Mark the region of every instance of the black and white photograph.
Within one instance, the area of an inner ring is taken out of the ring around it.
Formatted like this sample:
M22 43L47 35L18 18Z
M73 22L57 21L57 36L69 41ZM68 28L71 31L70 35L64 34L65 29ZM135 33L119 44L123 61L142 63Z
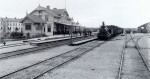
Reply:
M0 0L0 79L150 79L150 0Z

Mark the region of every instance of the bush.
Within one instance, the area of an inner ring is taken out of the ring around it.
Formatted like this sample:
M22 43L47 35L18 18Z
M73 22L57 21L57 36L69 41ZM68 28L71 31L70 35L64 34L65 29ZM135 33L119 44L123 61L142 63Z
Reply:
M22 32L12 32L10 35L11 38L16 39L20 38L24 38L24 37Z
M42 34L42 37L47 37L47 35L46 34Z

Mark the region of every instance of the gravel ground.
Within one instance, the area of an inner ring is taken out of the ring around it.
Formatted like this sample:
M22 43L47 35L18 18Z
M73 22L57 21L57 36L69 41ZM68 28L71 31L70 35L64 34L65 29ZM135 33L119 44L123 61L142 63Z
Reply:
M73 62L69 63L66 65L58 69L53 71L50 73L48 73L42 77L40 78L43 79L114 79L118 76L118 72L119 68L121 55L122 49L122 47L124 42L124 37L119 36L117 39L123 39L123 40L115 40L109 41L101 46L98 47L89 52Z
M2 76L9 73L19 69L30 65L35 63L39 61L45 60L46 59L60 54L71 50L76 48L79 46L72 46L74 47L70 46L65 45L57 47L44 50L38 51L39 52L24 55L10 58L9 59L1 60L0 61L0 76Z
M122 79L149 79L150 78L150 74L147 69L146 66L145 66L143 61L138 52L134 47L136 46L134 44L131 40L127 45L127 47L125 51L124 61L123 64Z

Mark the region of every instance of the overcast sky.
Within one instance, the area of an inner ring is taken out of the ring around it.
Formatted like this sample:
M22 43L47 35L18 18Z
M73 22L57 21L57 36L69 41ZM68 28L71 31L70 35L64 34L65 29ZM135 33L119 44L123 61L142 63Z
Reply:
M91 27L99 27L102 23L100 22L105 21L106 26L107 25L117 25L124 28L129 28L127 27L135 28L145 23L150 22L150 0L66 0L66 8L68 12L70 17L73 17L75 21L79 21L80 24L84 26ZM65 0L0 0L0 17L5 17L14 18L12 17L22 18L26 15L26 11L29 13L35 9L39 4L44 7L45 7L50 4L50 8L55 8L55 7L60 9L65 8Z

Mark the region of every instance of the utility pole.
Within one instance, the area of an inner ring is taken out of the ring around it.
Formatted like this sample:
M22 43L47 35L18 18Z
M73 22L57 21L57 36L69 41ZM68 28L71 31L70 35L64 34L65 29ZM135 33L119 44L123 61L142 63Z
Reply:
M66 0L65 1L65 10L66 8Z
M72 25L70 28L72 29L70 29L71 35L71 39L70 46L73 42L72 38L73 28L71 27L73 27L73 23L72 21Z

